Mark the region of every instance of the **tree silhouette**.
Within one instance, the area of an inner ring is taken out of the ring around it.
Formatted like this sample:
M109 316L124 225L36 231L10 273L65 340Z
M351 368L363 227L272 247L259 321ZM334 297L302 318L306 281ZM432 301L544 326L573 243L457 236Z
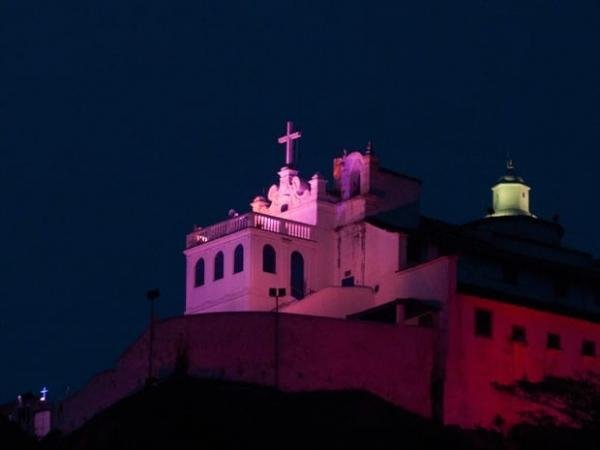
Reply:
M495 384L496 389L511 394L540 406L541 410L524 414L524 418L531 423L544 426L556 424L557 416L566 418L571 426L589 430L600 431L600 375L591 372L577 378L555 377L547 377L538 382L532 382L525 379L509 385Z

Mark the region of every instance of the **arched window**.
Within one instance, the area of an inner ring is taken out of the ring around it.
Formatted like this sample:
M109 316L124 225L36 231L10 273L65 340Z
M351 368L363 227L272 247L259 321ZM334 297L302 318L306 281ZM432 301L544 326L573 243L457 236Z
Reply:
M305 294L304 279L304 260L302 255L299 252L295 251L291 254L291 296L299 300L303 298Z
M205 267L204 260L205 259L201 258L196 262L195 269L195 287L198 287L204 285L205 279Z
M272 246L267 244L263 248L263 272L272 273L276 273L276 254L275 250Z
M234 257L233 274L238 273L243 271L244 267L244 249L243 245L240 244L235 248L234 253Z
M214 280L218 280L223 278L224 274L224 256L222 251L219 251L216 255L214 261Z

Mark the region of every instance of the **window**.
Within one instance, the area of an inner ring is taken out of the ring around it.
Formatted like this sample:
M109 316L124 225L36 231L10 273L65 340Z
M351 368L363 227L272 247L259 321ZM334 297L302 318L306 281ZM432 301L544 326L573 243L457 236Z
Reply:
M561 339L559 334L553 333L548 333L547 338L547 348L550 349L560 350L561 348Z
M244 248L241 244L237 246L236 247L234 251L234 261L233 274L238 273L243 271L244 269Z
M514 342L526 343L527 339L526 338L526 331L525 327L516 325L512 326L512 331L511 340Z
M346 277L341 280L341 286L344 287L351 287L355 286L355 281L354 276L348 276L350 277Z
M360 169L356 169L351 172L350 177L350 197L353 197L361 194L361 178Z
M195 269L195 287L199 287L203 285L204 285L205 279L205 267L204 260L205 259L201 258L196 262Z
M475 312L475 335L483 337L492 337L492 314L490 310L477 309Z
M219 251L216 255L214 261L214 280L218 280L223 278L224 274L224 256L222 251Z
M291 255L291 296L299 300L303 298L305 294L304 279L304 260L302 255L298 251L294 251Z
M585 340L582 342L581 353L584 356L592 356L590 357L596 356L596 346L594 341L589 340Z
M267 244L263 248L263 272L272 273L276 273L276 254L275 250L272 246Z

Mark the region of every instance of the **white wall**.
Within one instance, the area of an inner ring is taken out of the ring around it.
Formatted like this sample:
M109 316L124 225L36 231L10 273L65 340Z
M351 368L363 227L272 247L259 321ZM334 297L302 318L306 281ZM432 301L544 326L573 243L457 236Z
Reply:
M303 255L304 263L306 293L325 287L331 278L332 256L327 250L328 245L320 246L314 241L295 238L258 229L246 229L202 245L186 250L186 314L193 314L203 312L263 310L271 310L274 306L274 300L268 297L269 287L286 288L289 297L291 276L290 271L290 261L292 252L297 251ZM263 272L263 247L267 244L271 245L276 251L276 274ZM233 275L233 259L234 249L239 244L244 245L244 271ZM224 252L224 278L213 281L214 259L219 250ZM195 288L195 264L202 256L205 261L205 285Z
M453 288L454 277L451 257L441 257L434 260L382 277L376 297L376 305L386 303L397 298L414 298L428 300L437 300L445 303L449 301Z
M246 229L218 239L214 241L194 247L185 251L186 259L186 315L204 311L227 310L235 311L244 310L244 299L249 292L248 288L250 279L251 263L250 229ZM244 247L244 271L233 275L233 262L234 248L241 243ZM219 250L224 252L224 277L219 280L213 280L214 268L214 259ZM205 281L203 286L195 287L195 269L196 263L200 258L204 258L205 264Z

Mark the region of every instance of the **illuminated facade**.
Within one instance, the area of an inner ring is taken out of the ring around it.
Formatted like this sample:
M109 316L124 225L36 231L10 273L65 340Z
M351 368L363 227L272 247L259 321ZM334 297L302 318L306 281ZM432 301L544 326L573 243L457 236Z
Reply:
M327 182L318 172L307 181L300 178L291 156L287 156L286 165L278 171L279 182L270 187L267 198L255 197L251 203L251 212L234 216L223 222L193 231L187 238L186 314L231 311L269 311L274 308L273 299L268 296L268 287L285 287L288 295L282 299L282 310L286 312L342 317L357 311L338 301L340 296L361 299L357 307L370 308L388 300L388 292L382 289L380 293L372 288L383 283L393 289L396 271L407 266L402 248L404 236L368 223L367 218L391 211L409 227L418 223L420 180L381 168L377 158L369 151L363 153L356 151L335 159L333 163L333 185L327 190ZM243 255L243 271L234 271L235 249ZM273 267L265 269L265 260L271 254L274 261ZM365 287L371 288L369 294L365 296ZM225 268L221 277L220 263Z
M441 338L432 384L438 394L431 412L446 422L475 427L518 422L527 406L495 390L495 384L509 384L521 379L538 380L547 375L575 376L600 367L596 354L600 339L600 270L590 255L561 246L563 228L557 223L539 219L530 212L530 188L516 172L513 162L508 160L506 172L492 188L493 210L486 218L462 225L452 225L421 216L419 209L420 181L382 168L371 151L348 153L334 160L332 187L317 173L308 182L301 179L290 158L279 172L279 184L271 186L267 199L257 196L251 204L252 212L206 228L197 229L188 236L187 261L187 314L222 311L271 311L275 305L268 295L268 287L285 287L289 295L282 300L281 312L312 316L375 321L429 328ZM224 251L230 267L233 247L243 244L248 274L227 274L220 285L207 281L202 287L194 284L196 262L202 258L208 274L216 251ZM265 245L275 249L278 268L271 273L263 269ZM291 260L293 252L302 255L303 269L295 272Z
M158 324L156 367L166 374L177 365L176 356L185 350L192 373L278 386L290 390L337 389L366 389L412 411L447 423L470 427L503 428L522 421L527 413L543 409L497 388L524 379L536 381L550 375L576 377L592 372L600 373L600 265L588 254L562 246L563 229L558 223L537 218L530 212L529 189L510 161L506 173L493 187L493 209L487 217L459 226L422 216L419 206L421 181L383 168L371 150L349 152L335 159L330 184L319 173L304 181L294 164L293 142L302 136L288 124L286 135L278 140L286 146L286 164L278 171L279 182L270 187L267 197L254 197L246 214L233 213L226 221L193 230L186 240L186 315ZM115 368L95 378L86 389L64 403L63 429L72 429L95 413L143 384L148 338L146 333L119 360ZM269 296L269 288L286 288L286 295L280 299L279 322L273 322L274 299ZM273 357L274 331L280 336Z

